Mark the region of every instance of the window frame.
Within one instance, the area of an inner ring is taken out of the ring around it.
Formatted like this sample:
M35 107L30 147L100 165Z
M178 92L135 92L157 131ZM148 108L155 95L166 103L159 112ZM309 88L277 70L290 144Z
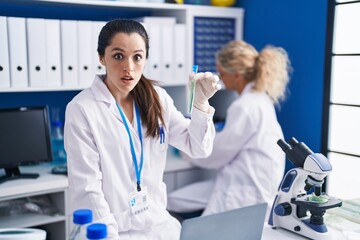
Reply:
M326 32L325 53L324 68L323 107L322 123L321 144L321 151L326 157L331 153L340 154L353 157L360 157L360 155L357 155L350 153L335 151L329 149L329 138L330 114L330 110L331 106L358 107L360 108L360 105L348 104L337 103L331 102L331 88L332 72L333 56L359 56L360 58L360 53L336 54L333 53L334 34L335 22L335 17L336 7L340 5L349 4L360 3L360 1L337 2L334 0L328 0L327 19L327 27ZM328 189L327 182L323 185L323 191L327 192Z

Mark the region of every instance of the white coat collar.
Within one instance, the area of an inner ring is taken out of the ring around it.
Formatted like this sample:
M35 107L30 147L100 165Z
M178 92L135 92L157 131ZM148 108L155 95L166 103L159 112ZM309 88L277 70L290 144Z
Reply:
M104 82L105 78L105 75L95 75L95 78L93 83L90 88L94 95L95 100L104 102L108 107L111 112L122 122L123 122L123 120L116 105L116 101L110 91L107 87ZM133 125L131 124L130 123L130 128L131 130L136 132ZM135 126L136 128L136 115L134 119Z
M99 101L103 101L110 104L115 103L115 100L109 89L107 87L104 82L105 78L105 75L95 75L95 78L93 83L90 88L93 93L96 100Z
M122 119L117 108L115 99L108 88L107 87L104 82L105 76L106 75L95 75L95 78L93 83L90 88L94 95L95 100L104 102L108 107L111 112L122 122L124 121Z
M247 83L242 92L240 95L243 95L244 94L252 91L255 84L255 82L250 82L248 83Z

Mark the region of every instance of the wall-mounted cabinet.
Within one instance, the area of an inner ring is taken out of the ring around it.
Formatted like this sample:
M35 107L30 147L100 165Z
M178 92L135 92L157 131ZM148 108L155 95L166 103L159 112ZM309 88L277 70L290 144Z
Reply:
M160 17L174 18L174 24L160 32L160 36L154 36L159 32L152 32L153 25L162 25L157 23L148 23L150 39L150 45L160 45L160 52L152 52L154 48L150 48L150 59L153 54L160 61L155 64L148 62L145 70L151 70L155 66L160 74L153 75L147 71L146 74L158 81L164 86L176 86L187 85L187 73L191 72L191 67L194 63L199 65L199 71L214 71L214 52L226 42L232 39L242 39L243 10L238 8L224 8L205 6L157 3L106 1L68 1L34 0L32 1L20 1L1 3L4 7L0 14L2 18L0 31L4 31L3 36L7 35L8 43L3 37L0 49L2 57L0 61L2 78L0 86L0 92L45 91L80 90L91 85L93 73L97 72L96 65L91 63L86 63L86 59L93 58L93 62L97 60L96 48L98 31L105 22L116 17L136 18L143 17ZM68 9L80 9L78 13L71 16ZM88 33L88 44L80 40ZM58 71L59 81L55 82L54 71ZM31 8L33 13L24 12L26 7ZM90 51L83 51L87 45ZM58 58L59 62L54 62L54 58ZM12 11L5 11L7 6ZM152 38L160 41L151 42ZM24 36L18 38L19 33ZM84 73L86 67L88 74Z
M97 25L97 32L102 24L111 19L118 18L169 17L175 19L176 26L181 26L164 32L161 36L155 35L150 31L150 40L161 39L167 44L157 43L161 47L159 56L150 48L150 58L145 68L145 74L159 81L161 85L165 87L174 99L175 104L182 113L186 114L188 93L187 88L188 75L192 68L193 63L199 65L199 71L210 71L215 72L214 54L223 44L232 39L242 39L244 10L240 8L229 8L193 5L138 2L110 1L91 0L85 1L81 0L75 1L65 0L61 1L47 0L20 0L18 1L8 1L0 2L0 16L4 17L0 21L0 25L5 23L4 18L11 17L24 18L24 22L20 25L24 32L28 26L27 19L41 18L49 22L59 21L59 36L53 33L47 34L53 38L52 44L57 41L60 46L60 52L65 49L61 47L65 40L61 38L61 26L68 32L72 29L68 27L68 21L77 22L77 27L86 33L85 26L90 24ZM11 41L8 41L8 45L4 44L5 38L0 38L0 70L0 93L23 92L78 91L87 87L91 84L94 74L84 74L82 63L78 60L74 62L79 66L66 66L64 59L80 58L79 47L76 51L70 49L71 54L76 57L60 55L61 62L56 68L60 76L59 80L47 73L41 84L35 84L30 78L29 72L36 72L37 64L29 63L30 59L28 35L22 39L22 44L26 49L26 66L11 65ZM91 52L93 60L98 61L96 47L98 33L93 32L89 41L92 48ZM54 72L53 57L48 57L47 66L43 71ZM75 34L69 34L72 38L69 42L75 45L79 40L79 31ZM22 80L15 74L22 70L21 76L26 76L22 84L13 84ZM67 74L68 68L76 69L75 80L73 80L74 74ZM39 47L43 53L50 49L54 50L54 47ZM99 66L98 62L91 65L95 73ZM159 69L166 70L167 74L155 74ZM153 59L154 55L160 61L154 64ZM14 46L15 51L20 51L19 46ZM171 58L170 63L166 61L166 56ZM7 70L10 74L6 81L6 74ZM171 51L164 47L172 46ZM82 48L86 45L78 43ZM168 67L172 68L170 75ZM53 26L49 29L54 32ZM13 68L13 74L11 74L11 68ZM17 29L16 34L21 30ZM28 72L24 74L26 68ZM61 22L67 22L62 25Z

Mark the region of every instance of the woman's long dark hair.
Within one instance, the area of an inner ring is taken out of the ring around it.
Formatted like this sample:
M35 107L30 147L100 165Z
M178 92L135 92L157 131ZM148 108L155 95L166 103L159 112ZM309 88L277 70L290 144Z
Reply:
M140 112L142 124L147 127L146 136L159 137L160 133L160 124L164 124L163 111L159 97L154 87L157 83L155 81L148 79L143 75L142 75L139 82L132 91L135 100ZM99 35L97 51L100 56L105 56L105 48L111 44L111 39L118 33L124 33L128 34L135 33L139 34L144 39L146 50L146 58L148 58L149 52L149 37L143 25L137 21L125 19L114 19L116 20L109 21L102 29Z

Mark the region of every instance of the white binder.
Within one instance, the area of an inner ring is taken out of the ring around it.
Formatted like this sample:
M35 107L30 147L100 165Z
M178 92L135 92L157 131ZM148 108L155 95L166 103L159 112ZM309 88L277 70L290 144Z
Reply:
M93 56L92 54L93 68L93 79L95 74L105 74L105 67L100 63L98 54L97 50L98 44L98 40L99 34L102 28L106 23L107 22L99 21L92 21L92 39L91 37L92 45L92 51L91 49Z
M91 21L78 21L78 51L79 83L80 86L85 88L90 86L94 77L92 68L93 64L92 34L92 26Z
M187 63L186 58L187 54L186 41L186 28L185 24L177 24L175 25L174 26L174 42L173 46L174 52L174 82L177 84L187 84L188 78L188 71L187 73L188 66L185 64Z
M10 69L9 60L8 37L7 18L2 16L0 16L0 66L0 88L9 88L10 86Z
M77 20L61 20L61 42L62 64L62 70L63 86L79 86L78 77L78 51Z
M27 41L28 59L29 81L29 87L42 87L47 85L46 78L46 50L45 45L46 47L45 32L45 20L40 18L26 18L27 34Z
M26 23L25 18L12 17L8 17L8 29L9 51L10 69L11 83L11 87L15 88L20 87L28 87L28 64L27 60L26 29Z
M149 59L146 59L146 62L143 70L143 74L146 78L150 78L150 64L151 64ZM149 35L149 31L148 24L147 24L143 22L139 22L143 25Z
M170 24L164 23L162 24L161 25L161 41L162 45L161 54L161 68L160 70L162 75L161 76L161 81L166 85L173 85L175 81L174 80L174 46L173 48L174 42L174 24Z
M60 20L52 19L45 19L45 28L46 50L46 66L47 86L62 86L61 71L61 54L60 31Z
M164 84L169 84L173 76L173 54L170 52L173 52L171 45L172 45L173 33L166 33L166 31L172 31L169 25L173 25L177 22L175 17L157 17L149 16L134 19L143 24L149 36L150 40L149 44L150 46L149 53L149 57L144 70L144 75L148 78L154 80L159 81ZM162 29L164 25L164 30Z
M148 76L146 76L147 78L158 81L163 82L161 70L161 53L162 49L161 34L161 24L155 23L151 23L153 24L146 24L148 34L150 39L149 40L149 48L150 46L149 53L148 62L146 67L148 68L147 70Z

